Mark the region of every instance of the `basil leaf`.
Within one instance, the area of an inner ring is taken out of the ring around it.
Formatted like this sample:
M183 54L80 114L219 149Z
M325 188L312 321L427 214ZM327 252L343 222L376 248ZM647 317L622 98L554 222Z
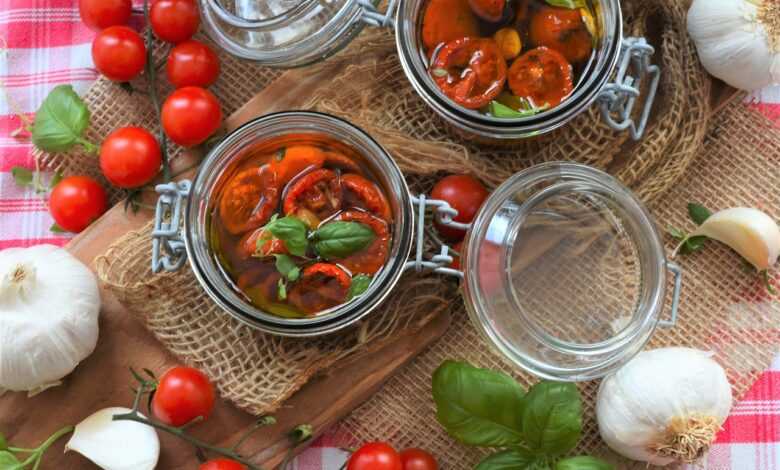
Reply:
M365 248L373 242L375 235L373 231L369 226L357 222L345 221L336 221L325 224L316 231L314 236L318 240L315 245L315 249L320 256L328 260L332 259L343 258L349 255Z
M6 438L1 432L0 435L0 451L4 450L8 448L8 443Z
M33 173L31 170L21 167L16 166L11 169L11 172L15 182L17 185L23 187L32 185L33 179Z
M686 238L679 252L684 255L690 254L703 248L705 243L708 239L708 237L701 235L702 236L697 236Z
M348 293L348 300L352 300L353 298L358 296L364 293L369 287L372 280L371 276L363 274L358 274L352 278L350 287Z
M698 225L702 224L713 214L708 209L701 205L696 203L688 203L687 207L690 218Z
M599 459L589 456L578 456L561 460L556 463L554 470L614 470L614 466Z
M15 455L10 452L6 451L0 451L0 470L19 470L23 469L21 462L17 459Z
M495 100L489 104L489 111L492 116L499 118L521 118L535 115L543 109L541 108L534 108L522 111L518 111Z
M291 216L287 216L280 218L272 219L265 227L273 236L283 241L287 249L292 255L299 256L305 256L308 244L307 235L307 226L298 218Z
M532 466L535 462L536 456L531 455L521 449L507 449L487 456L476 466L474 470L514 470L525 469Z
M523 400L523 390L513 378L505 374L485 369L476 368L467 363L447 360L433 373L433 396L437 409L436 417L439 422L452 437L467 445L494 447L515 445L522 442L521 423Z
M546 3L552 6L571 9L574 9L586 7L584 0L546 0Z
M50 231L53 233L66 233L67 231L61 227L56 223L53 223L51 227L50 226Z
M523 401L522 432L525 441L532 451L548 455L559 455L564 454L573 449L580 437L582 429L582 406L579 392L574 384L546 381L542 381L533 386L528 392Z
M45 99L36 113L32 133L32 139L35 146L47 152L56 152L69 150L75 143L83 143L87 149L93 144L85 143L82 137L89 124L90 113L87 107L70 85L59 85L53 89Z
M287 296L286 283L284 278L282 277L283 278L279 278L277 285L277 295L278 299L282 301L286 300Z
M300 268L298 267L290 256L283 254L275 254L275 266L278 272L287 280L294 281L298 279L300 275Z

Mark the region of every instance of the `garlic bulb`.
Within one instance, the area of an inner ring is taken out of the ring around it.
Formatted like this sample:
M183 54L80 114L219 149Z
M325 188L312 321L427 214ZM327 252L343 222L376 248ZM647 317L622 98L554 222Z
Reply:
M145 424L133 421L113 421L113 415L129 413L130 409L118 407L113 407L101 410L91 415L75 427L73 435L65 447L65 451L75 451L83 455L104 470L153 470L157 464L160 452L160 444L156 431L151 427Z
M774 0L694 0L688 14L688 31L695 43L702 63L711 74L734 87L749 91L757 90L780 81L780 4Z
M50 245L40 245L28 248L12 248L0 251L0 389L35 393L56 384L94 350L98 335L99 291L95 277L89 269L64 249Z
M731 388L724 371L706 352L688 348L672 347L642 352L612 375L604 379L599 389L596 409L599 428L603 440L616 452L631 459L648 462L655 465L665 465L675 462L693 462L706 452L728 414L732 404Z
M712 215L703 222L691 236L703 235L726 244L748 261L759 271L765 270L775 264L780 254L780 226L769 216L758 209L738 207L720 211Z

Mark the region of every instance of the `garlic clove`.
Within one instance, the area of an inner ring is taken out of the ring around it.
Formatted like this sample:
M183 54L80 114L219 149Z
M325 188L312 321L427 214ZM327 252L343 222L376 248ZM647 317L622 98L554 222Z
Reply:
M780 228L774 220L762 211L751 208L738 207L719 211L708 218L691 236L703 235L726 244L748 261L759 271L765 270L775 264L780 254Z
M153 470L157 464L160 452L160 443L156 431L148 425L132 421L115 421L111 418L117 414L130 413L130 409L119 407L110 407L96 412L88 417L76 426L70 441L66 444L65 451L76 451L84 456L104 470Z

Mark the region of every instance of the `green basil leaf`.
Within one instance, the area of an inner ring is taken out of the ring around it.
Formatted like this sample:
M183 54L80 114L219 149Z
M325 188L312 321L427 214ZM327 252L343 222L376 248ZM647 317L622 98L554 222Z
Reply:
M315 238L318 240L315 245L315 249L320 256L328 260L333 259L343 258L363 249L370 245L373 241L375 237L373 230L367 225L355 222L347 221L336 221L325 224L315 232Z
M489 104L489 113L493 116L499 118L519 118L532 116L540 112L545 108L534 108L522 111L518 111L495 100Z
M8 443L6 438L1 432L0 435L0 451L4 450L8 448Z
M597 458L589 456L578 456L576 457L568 458L558 461L553 470L614 470L614 466Z
M278 299L282 301L286 300L287 296L286 283L284 278L282 277L283 278L279 278L277 285L277 295Z
M673 237L678 240L682 241L686 239L687 238L687 234L683 231L682 230L671 226L667 228L667 233L668 233Z
M437 409L436 417L439 422L450 435L466 445L493 447L501 447L515 445L522 442L521 423L523 400L523 390L513 378L505 374L485 369L476 368L467 363L447 360L433 374L433 396Z
M686 238L680 251L682 255L690 254L703 248L709 237L703 236L697 236Z
M525 469L531 467L535 464L537 457L521 449L508 449L491 454L486 457L476 466L474 470L516 470Z
M67 231L61 227L56 223L53 223L51 227L50 226L50 231L53 233L66 233Z
M573 449L580 437L582 429L582 406L579 392L574 384L546 381L542 381L533 386L528 392L523 401L522 432L525 441L532 451L547 455L562 455Z
M277 270L282 276L288 280L293 281L297 280L300 275L300 268L296 265L294 261L290 256L283 254L275 254L275 266Z
M308 244L307 235L307 226L298 218L291 216L285 216L285 217L273 219L265 226L266 230L270 231L273 236L283 241L287 249L292 255L299 256L305 256Z
M0 451L0 470L19 470L23 469L21 462L17 459L15 455L8 451Z
M713 214L708 209L701 205L696 203L688 203L687 207L690 218L698 225L702 224Z
M358 274L352 278L350 287L348 293L348 301L364 293L369 287L372 280L371 276L363 274Z
M21 167L16 166L11 169L12 175L16 184L19 186L24 187L32 185L33 181L33 173L31 170Z
M65 151L71 148L74 144L83 142L82 137L89 124L90 113L86 105L73 89L71 85L59 85L53 89L45 99L36 113L32 133L32 138L34 145L43 150L49 152Z
M547 3L552 6L564 8L573 9L582 8L586 6L584 0L546 0Z

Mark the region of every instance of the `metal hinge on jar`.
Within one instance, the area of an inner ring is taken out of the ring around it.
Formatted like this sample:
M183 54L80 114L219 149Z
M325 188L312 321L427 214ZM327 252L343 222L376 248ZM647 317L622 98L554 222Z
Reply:
M378 9L376 0L356 0L363 10L361 21L372 26L395 28L395 19L396 11L400 0L388 0L386 9L384 13Z
M459 213L444 200L428 199L426 195L422 194L418 196L411 196L412 203L416 206L417 210L415 221L415 229L416 245L414 256L405 264L404 269L419 272L432 272L463 278L463 272L459 270L449 267L453 262L452 249L445 243L436 240L440 247L439 253L425 259L425 242L426 214L431 208L437 222L443 225L462 230L468 230L471 225L457 222L453 219Z
M605 121L612 129L620 131L629 130L632 139L639 140L645 131L652 106L656 96L660 80L660 68L656 65L651 64L650 58L654 53L654 48L647 43L645 38L630 37L623 40L617 71L614 82L606 84L600 93L598 100L602 116ZM642 110L637 122L632 117L634 107L640 95L639 85L645 80L649 80Z
M174 272L180 270L186 261L187 255L180 228L184 210L184 204L190 193L191 183L188 179L183 181L160 184L155 187L156 192L160 195L155 208L154 227L152 234L152 270L155 274L161 271Z

